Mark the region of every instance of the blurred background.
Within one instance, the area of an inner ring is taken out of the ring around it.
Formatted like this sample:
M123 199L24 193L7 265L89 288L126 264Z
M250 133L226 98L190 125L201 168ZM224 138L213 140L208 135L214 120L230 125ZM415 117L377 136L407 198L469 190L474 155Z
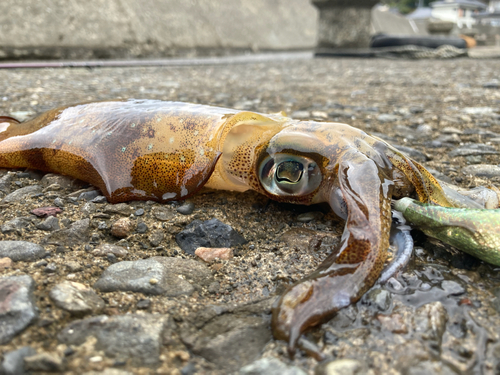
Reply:
M466 35L475 39L478 45L500 45L500 0L446 0L442 1L416 0L385 0L381 2L370 0L196 0L185 1L165 0L145 0L140 2L132 0L3 0L0 4L0 60L37 59L92 59L222 55L240 52L309 50L319 45L336 48L353 47L367 47L371 36L382 33L392 35ZM339 31L339 27L347 28L346 32Z

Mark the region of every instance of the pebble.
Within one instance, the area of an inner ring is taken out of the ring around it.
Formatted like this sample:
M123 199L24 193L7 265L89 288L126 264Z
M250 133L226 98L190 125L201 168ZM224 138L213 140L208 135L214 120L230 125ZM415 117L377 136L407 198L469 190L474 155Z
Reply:
M53 202L55 206L59 207L60 208L64 208L65 205L63 200L61 198L57 197L58 198L55 198Z
M91 201L96 198L96 197L101 196L99 190L90 190L92 191L87 191L82 193L78 196L78 200L81 201L81 200L86 201Z
M11 191L11 182L13 179L13 174L11 173L7 173L9 174L6 174L0 178L0 191L6 194L9 194Z
M491 114L497 111L495 110L497 109L490 107L466 107L462 110L467 114L476 115L482 115Z
M446 134L452 134L459 135L463 134L463 131L457 128L453 127L443 127L445 128L441 129L441 133Z
M380 311L384 311L388 310L391 305L392 301L391 293L383 289L373 289L367 294L366 298L365 296L367 302L373 303Z
M203 357L216 365L223 370L219 373L233 373L242 367L256 360L260 355L264 348L268 343L272 336L268 326L268 322L260 316L263 311L256 310L255 317L251 311L247 315L225 314L214 317L212 313L208 308L204 312L209 320L208 324L204 324L201 329L197 329L193 336L189 338L189 344L192 348L192 352ZM203 316L199 315L196 324L202 324ZM244 310L239 313L244 314Z
M365 364L357 360L353 359L338 359L336 360L331 360L318 364L315 369L315 375L367 375L371 373L367 369Z
M57 270L57 265L55 263L51 262L52 263L49 263L45 266L44 271L46 273L55 273Z
M111 234L116 237L120 238L124 238L131 234L134 229L134 223L128 218L121 218L112 224L111 229Z
M4 197L1 202L2 203L11 203L18 202L34 195L42 193L42 186L38 185L30 185L25 187L18 189Z
M38 315L33 293L35 285L34 280L28 275L14 276L0 278L0 313L0 345L6 344L12 340L12 338L24 330L29 325L37 319Z
M450 157L465 156L488 155L494 155L499 154L495 147L489 145L483 144L469 144L460 146L451 151L449 154Z
M41 230L48 231L60 230L59 219L53 216L49 216L42 222L36 225L36 229L37 228Z
M128 251L124 248L121 246L116 245L107 243L103 243L105 244L102 244L92 251L93 256L104 257L108 255L108 254L112 254L119 258L123 258L127 256L128 255Z
M88 242L89 234L90 219L86 218L81 220L76 221L69 226L69 228L56 230L47 235L42 241L42 243L47 244L70 246L72 246Z
M189 215L193 213L195 207L194 203L190 201L186 201L180 206L176 209L177 212L183 215Z
M401 119L400 118L400 117L396 115L390 114L381 114L377 116L377 120L382 123L395 122Z
M164 239L164 234L163 230L159 229L156 229L149 235L148 239L151 245L155 247L160 245L160 244Z
M136 216L140 216L144 215L145 212L143 208L140 208L138 209L134 212L135 217Z
M89 216L94 213L96 212L97 208L96 204L92 202L86 202L80 210L84 215Z
M53 287L49 294L50 298L54 301L55 305L64 310L67 311L73 315L85 315L91 313L98 313L103 310L105 304L103 300L97 295L93 289L83 284L75 282L65 281Z
M483 88L496 89L500 88L500 82L497 80L495 79L493 80L483 84Z
M265 357L267 358L262 358L250 364L243 367L239 370L239 375L302 375L306 375L307 373L301 369L295 366L290 366L276 358L270 357Z
M300 214L297 217L297 221L299 222L306 223L310 222L314 220L320 220L324 215L324 214L318 211L314 211L312 212L308 212Z
M56 215L62 212L61 208L52 206L50 207L44 207L36 208L30 211L33 214L39 217L43 217L58 216Z
M107 198L105 196L101 195L100 195L96 197L90 202L97 204L107 203Z
M243 237L230 226L221 222L217 219L212 219L204 222L199 220L195 220L188 225L185 229L176 235L176 241L182 250L189 254L194 255L195 250L200 247L233 247L245 243L246 241Z
M141 310L147 309L149 308L151 304L151 300L149 299L141 299L141 300L137 302L136 307L139 309L143 309Z
M6 222L0 226L0 231L5 234L15 232L17 232L18 234L22 234L22 229L24 229L28 227L31 223L31 222L30 218L24 217L17 217L13 219Z
M43 258L45 255L45 249L40 245L31 242L23 241L0 241L0 257L9 257L13 261L32 261Z
M48 173L43 176L41 180L41 184L45 187L56 184L60 186L61 188L65 189L72 188L74 179L71 177L58 174Z
M461 172L466 175L470 175L478 177L491 178L500 176L500 165L494 165L480 164L478 165L470 165L462 168Z
M117 214L125 216L130 216L133 212L133 208L129 205L125 203L120 203L118 204L110 204L106 205L103 209L103 212L107 214Z
M7 269L11 267L12 267L12 262L11 258L5 257L1 258L0 259L0 271L5 270L3 269Z
M310 112L305 110L303 111L295 111L291 113L291 118L302 120L311 118Z
M163 295L171 297L182 295L191 295L195 290L208 285L213 281L212 272L203 264L191 259L172 258L162 257L154 257L135 261L123 261L109 266L94 285L95 288L103 292L122 291L138 292L150 295ZM154 283L149 282L153 279L158 281Z
M158 314L129 314L108 317L110 316L102 315L72 322L57 335L59 341L67 345L82 345L90 337L94 337L97 341L96 345L109 357L130 361L134 366L154 366L158 365L164 330L167 324L167 316Z
M44 352L34 355L25 357L24 360L25 369L28 371L45 372L62 372L64 369L63 360L59 355L51 353Z
M167 221L172 220L175 216L175 214L173 210L164 206L154 206L152 210L152 214L154 218L160 221Z
M217 259L224 260L229 260L233 258L233 250L230 248L211 248L201 247L195 250L195 255L202 259L204 261L208 263L212 262Z
M138 233L146 233L148 231L148 227L146 223L142 222L139 222L137 225L136 229Z
M26 346L25 347L5 353L3 357L3 361L0 367L0 373L6 375L26 375L29 373L25 371L24 359L25 357L34 355L37 352L32 347Z

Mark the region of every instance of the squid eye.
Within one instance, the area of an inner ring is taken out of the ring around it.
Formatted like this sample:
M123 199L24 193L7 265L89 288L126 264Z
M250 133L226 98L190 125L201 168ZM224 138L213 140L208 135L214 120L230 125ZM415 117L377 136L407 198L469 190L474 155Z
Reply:
M295 161L284 161L279 164L276 169L276 177L278 182L282 182L297 183L299 182L303 174L304 169L303 164Z
M322 178L321 172L317 164L311 159L307 157L289 154L275 154L274 157L269 156L262 161L259 168L259 178L264 188L270 193L276 195L287 195L300 196L308 194L314 191L320 185Z

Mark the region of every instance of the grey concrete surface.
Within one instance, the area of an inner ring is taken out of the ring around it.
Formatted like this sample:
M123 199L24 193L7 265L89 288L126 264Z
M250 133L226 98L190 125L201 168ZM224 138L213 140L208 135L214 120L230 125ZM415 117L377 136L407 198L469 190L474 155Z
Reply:
M198 0L194 1L154 0L135 1L131 0L2 0L0 4L0 59L25 58L94 58L186 55L196 53L220 53L226 49L259 50L282 50L312 48L316 42L317 12L308 0Z

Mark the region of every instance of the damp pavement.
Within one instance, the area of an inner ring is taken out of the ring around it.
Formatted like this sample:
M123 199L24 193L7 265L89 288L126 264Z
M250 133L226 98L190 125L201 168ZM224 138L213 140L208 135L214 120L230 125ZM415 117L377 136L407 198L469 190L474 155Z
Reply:
M0 171L0 369L5 374L41 373L90 374L413 374L498 374L500 370L500 270L415 232L416 247L410 265L385 285L375 285L358 303L339 312L332 320L305 335L320 347L327 360L321 363L301 351L291 360L284 342L272 340L269 314L273 301L288 285L313 271L339 241L344 224L324 206L302 207L275 203L253 192L239 193L204 190L187 201L167 203L140 202L112 205L91 186L71 178L28 170ZM429 168L438 178L465 187L500 184L500 93L498 60L476 60L292 59L287 60L181 67L38 69L0 70L0 113L24 120L53 107L71 103L118 98L141 98L186 101L266 113L284 111L295 118L348 123L393 143ZM225 260L204 256L215 246ZM203 246L203 261L194 251Z

